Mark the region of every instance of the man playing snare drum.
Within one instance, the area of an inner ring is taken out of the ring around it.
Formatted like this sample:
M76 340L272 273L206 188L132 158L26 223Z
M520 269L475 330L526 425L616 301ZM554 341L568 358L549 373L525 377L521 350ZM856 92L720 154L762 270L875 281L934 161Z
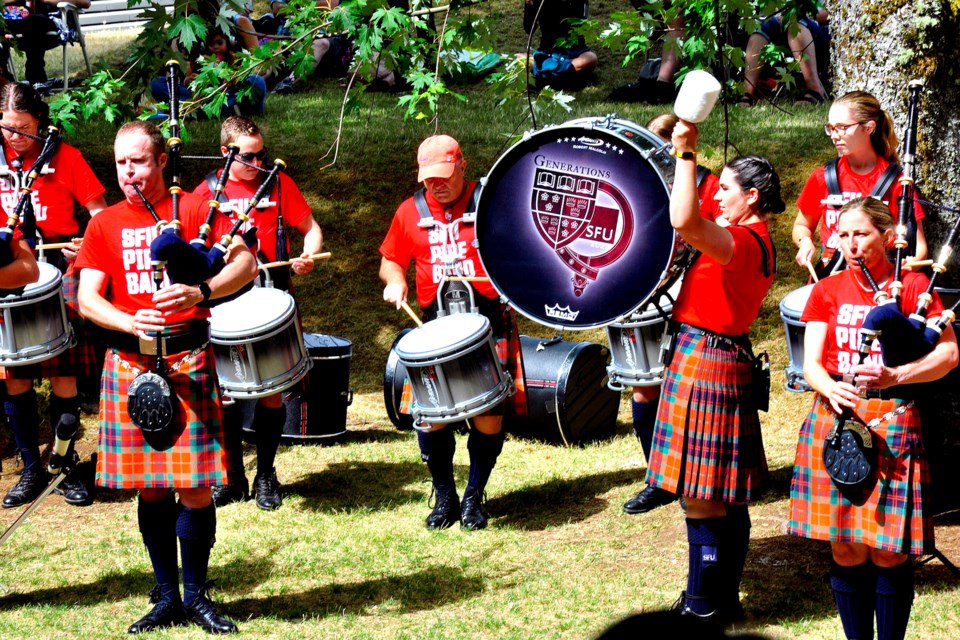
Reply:
M281 488L274 465L286 418L281 392L272 395L253 400L236 401L225 412L226 447L228 452L228 483L214 488L213 499L218 507L247 499L249 490L243 464L242 429L246 428L256 432L257 454L257 472L254 479L254 496L257 506L265 510L274 510L282 506ZM310 256L321 251L322 233L309 205L292 179L281 172L268 198L270 205L253 209L241 232L253 227L257 227L258 255L263 263L288 260L289 242L283 227L294 227L303 237L303 252L294 258L290 267L283 266L267 269L273 286L292 293L290 269L297 275L306 275L312 271L314 264ZM244 211L266 175L263 164L267 154L262 133L257 124L245 117L233 116L224 121L221 128L221 153L226 157L230 144L237 147L237 160L232 163L221 199L230 204L223 209L231 220ZM222 170L211 173L193 192L209 200L216 189L217 179L223 174Z
M465 212L475 210L473 195L478 183L464 180L466 162L458 142L447 134L428 137L420 146L417 156L419 168L418 179L425 187L415 196L407 199L399 206L380 251L382 256L380 276L385 284L383 295L385 301L400 307L407 299L408 289L405 273L411 261L415 262L417 298L426 320L436 319L438 311L437 292L445 272L468 276L485 276L474 242L474 225L462 221ZM454 478L455 428L446 424L426 425L417 433L422 460L426 462L431 473L436 502L425 523L428 529L444 529L460 520L462 528L473 530L486 528L488 520L483 508L485 487L503 446L502 415L505 407L502 403L471 419L467 446L470 457L469 476L461 503ZM490 320L493 333L498 340L498 353L503 354L503 347L511 357L520 350L515 318L487 279L475 283L475 300L480 313Z
M92 218L75 264L80 273L79 302L82 315L103 327L108 348L104 364L96 483L111 488L139 490L138 523L158 584L151 594L153 609L129 628L131 634L192 622L213 634L238 631L233 622L218 613L206 594L208 562L216 531L216 512L211 500L211 486L224 483L226 472L220 400L213 350L209 340L209 310L198 304L234 293L256 276L256 262L238 234L224 257L224 269L196 285L170 283L155 289L151 261L151 242L158 228L137 190L151 203L161 220L172 220L172 204L162 179L167 157L161 132L151 123L139 121L125 124L117 133L115 144L117 179L126 199ZM134 425L128 395L132 383L147 369L159 374L168 388L172 418L155 431ZM194 195L183 194L178 213L184 229L197 229L206 217L207 203ZM218 215L212 226L216 238L230 231L229 221ZM178 540L182 559L184 591L181 601L177 556ZM158 372L157 348L164 350Z

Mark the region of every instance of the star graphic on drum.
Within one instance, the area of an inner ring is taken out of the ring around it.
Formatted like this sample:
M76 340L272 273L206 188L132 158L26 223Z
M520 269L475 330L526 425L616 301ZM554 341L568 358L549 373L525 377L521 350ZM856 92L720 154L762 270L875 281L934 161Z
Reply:
M596 280L602 268L616 261L628 248L634 227L628 201L616 186L602 180L546 169L538 169L535 177L531 211L542 239L548 243L567 267L574 271L573 282L574 294L579 297L589 282ZM559 203L556 209L551 202Z

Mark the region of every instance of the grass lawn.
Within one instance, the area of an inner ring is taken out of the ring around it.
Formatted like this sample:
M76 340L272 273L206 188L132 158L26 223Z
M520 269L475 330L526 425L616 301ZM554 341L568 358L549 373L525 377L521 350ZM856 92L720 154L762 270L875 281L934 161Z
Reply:
M382 371L391 342L411 320L382 301L377 249L397 205L416 188L415 146L436 129L458 137L466 153L468 178L482 177L529 122L524 106L500 106L480 85L463 88L470 102L444 104L437 122L403 121L390 94L365 94L361 110L345 118L335 165L327 153L336 139L342 91L334 81L322 81L289 96L271 96L262 122L271 154L282 157L316 213L333 257L296 285L306 331L346 337L353 342L351 386L354 391L345 442L330 447L284 446L276 463L286 494L282 510L266 514L250 503L220 508L210 574L220 585L214 596L249 638L589 638L628 613L670 607L685 585L687 563L684 515L675 505L641 516L624 516L620 506L639 490L646 464L630 429L629 400L624 393L616 437L580 448L563 448L509 436L488 488L491 528L481 532L428 532L424 527L430 484L412 433L398 431L389 422L382 401ZM775 638L843 638L827 583L828 547L784 534L796 434L812 397L784 391L784 370L788 360L778 301L805 282L806 274L794 264L789 232L796 210L792 203L812 169L832 156L832 148L820 130L827 107L788 108L790 113L768 107L730 110L730 138L740 152L768 155L780 172L789 209L774 222L781 269L752 332L757 349L770 351L774 373L770 413L761 416L772 483L765 497L752 509L752 540L741 594L749 619L741 628ZM152 573L137 530L134 492L101 492L91 508L72 508L55 496L46 502L0 551L0 625L1 638L102 638L123 636L127 626L146 612ZM917 570L917 594L909 634L911 638L955 638L960 624L958 581L936 560ZM621 71L608 55L602 56L598 82L578 94L573 113L554 116L550 122L612 113L641 124L661 109L605 102L611 86L634 79L635 67ZM119 199L112 163L113 127L91 122L68 140L83 151L108 189L108 203ZM701 128L705 162L717 171L722 164L722 109ZM218 124L192 121L187 154L216 154ZM938 519L938 547L960 562L960 521L955 514ZM7 429L0 432L3 494L16 480L12 439ZM96 416L84 416L79 449L86 459L96 448ZM465 439L459 437L455 469L462 488L469 470ZM519 25L519 3L494 3L505 25ZM214 166L187 162L184 183L192 187ZM600 330L565 334L565 340L606 342ZM504 52L519 50L517 28L509 26L502 37ZM197 627L158 633L171 638L205 638ZM523 333L550 338L553 330L524 321ZM249 477L255 472L255 449L244 455ZM19 513L0 512L0 529L9 525ZM607 1L592 9L626 8ZM94 58L111 58L109 43Z

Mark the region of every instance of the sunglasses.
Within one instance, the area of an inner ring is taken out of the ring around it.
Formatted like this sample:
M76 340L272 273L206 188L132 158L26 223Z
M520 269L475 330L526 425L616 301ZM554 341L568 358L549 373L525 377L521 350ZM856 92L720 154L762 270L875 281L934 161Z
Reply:
M253 152L239 153L235 156L245 162L251 162L254 160L258 160L263 161L267 156L267 150L268 149L264 148L257 152Z

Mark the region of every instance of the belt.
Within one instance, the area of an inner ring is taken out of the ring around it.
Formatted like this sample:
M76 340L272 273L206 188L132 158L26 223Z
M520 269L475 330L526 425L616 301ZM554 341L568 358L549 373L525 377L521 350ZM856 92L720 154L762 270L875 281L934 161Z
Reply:
M170 333L165 333L159 340L165 355L197 350L205 346L210 340L210 326L207 321L186 323L170 328ZM106 332L105 340L108 346L122 352L132 352L144 355L157 355L157 339L149 341L141 340L139 336L123 332L110 330Z
M915 393L910 389L900 386L896 386L882 389L874 388L868 388L858 392L859 397L865 399L873 399L892 400L897 399L906 401L915 400ZM844 381L844 376L830 373L831 378L837 381Z
M748 355L751 353L751 348L748 334L733 336L721 334L685 323L679 323L679 331L705 337L710 348L715 348L730 351L741 351Z

